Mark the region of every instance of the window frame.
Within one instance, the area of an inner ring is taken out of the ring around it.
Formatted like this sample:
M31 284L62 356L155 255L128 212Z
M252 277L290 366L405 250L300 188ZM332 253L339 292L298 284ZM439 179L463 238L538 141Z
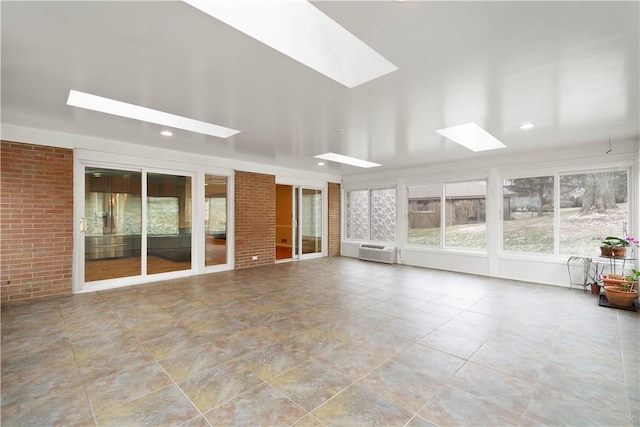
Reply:
M626 162L621 165L609 163L586 165L565 166L513 171L509 168L501 169L497 182L500 187L500 201L503 197L503 184L505 179L519 179L546 176L551 176L554 180L554 188L553 197L554 207L560 200L560 181L562 176L595 173L623 171L627 171L627 189L628 211L627 218L628 234L635 236L640 225L633 221L638 201L633 196L635 190L637 194L637 179L633 175L634 168L632 162ZM559 209L554 209L553 229L553 253L544 253L504 250L504 222L503 207L500 207L500 213L497 237L499 246L498 253L501 258L510 259L537 259L544 258L565 260L569 255L560 253L560 214Z
M343 218L344 242L353 243L363 243L386 244L398 245L398 190L397 185L379 185L381 186L363 187L356 187L344 189L343 206L344 213ZM395 194L395 210L394 239L389 241L373 240L371 238L371 229L372 217L371 200L372 202L371 192L381 190L394 190ZM367 191L367 209L367 235L366 239L350 239L347 235L347 226L349 213L347 209L347 202L348 194L349 192Z
M489 201L488 197L490 182L488 176L478 177L473 177L469 176L464 178L439 181L428 180L412 182L406 185L406 202L405 206L407 219L404 229L406 237L406 246L412 249L448 251L464 252L482 254L487 254L489 245L488 238L489 230L488 213ZM485 207L484 211L485 219L485 246L482 248L478 248L446 245L446 228L447 208L446 185L484 181L486 189L484 197L484 201ZM438 185L440 188L440 233L438 245L422 245L413 243L409 243L409 222L408 218L409 212L409 188L427 186L430 185Z

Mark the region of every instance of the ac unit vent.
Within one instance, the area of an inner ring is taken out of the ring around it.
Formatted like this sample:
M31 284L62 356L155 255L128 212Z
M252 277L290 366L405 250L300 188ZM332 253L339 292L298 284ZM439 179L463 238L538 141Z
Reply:
M359 248L359 259L363 260L370 261L393 264L396 263L396 248L392 246L386 246L367 244L361 244Z

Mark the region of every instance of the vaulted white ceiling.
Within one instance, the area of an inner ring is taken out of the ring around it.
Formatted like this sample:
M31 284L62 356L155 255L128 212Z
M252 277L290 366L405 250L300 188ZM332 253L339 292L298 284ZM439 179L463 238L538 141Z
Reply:
M476 122L508 147L499 151L513 153L583 145L639 137L639 2L494 2L332 1L312 2L318 8L397 66L398 70L350 89L180 1L84 2L1 2L2 44L2 124L104 138L161 148L309 170L320 170L314 155L330 151L383 164L382 170L492 155L472 152L440 136L435 130L470 122ZM175 129L173 138L160 136L161 126L67 106L66 99L72 89L240 130L240 134L224 139ZM345 174L360 172L356 167L331 164L324 170ZM518 127L527 121L537 126L525 132Z

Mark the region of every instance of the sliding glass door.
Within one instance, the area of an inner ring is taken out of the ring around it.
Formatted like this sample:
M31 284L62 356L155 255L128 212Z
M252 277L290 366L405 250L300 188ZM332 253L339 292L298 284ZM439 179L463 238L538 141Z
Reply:
M299 227L300 233L300 246L302 254L313 254L322 252L322 236L323 232L322 209L322 190L301 188L301 215Z
M150 173L147 176L147 274L152 274L183 270L191 269L191 248L192 244L191 217L191 177L185 176Z
M141 172L87 167L85 171L85 213L84 217L85 245L85 282L89 282L124 277L141 275L141 227L142 221Z
M277 261L293 259L298 259L307 255L321 254L323 250L322 242L323 228L323 197L322 190L279 184L276 187L276 239L275 244Z
M84 230L84 282L93 282L191 269L192 225L191 176L186 176L96 167L85 167Z

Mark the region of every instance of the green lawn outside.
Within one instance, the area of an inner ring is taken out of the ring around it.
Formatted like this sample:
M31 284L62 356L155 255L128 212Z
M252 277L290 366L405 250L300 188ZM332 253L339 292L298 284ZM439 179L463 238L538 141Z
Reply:
M580 208L568 208L560 209L560 254L567 255L589 257L593 258L599 256L599 246L601 239L607 236L622 236L622 223L628 219L628 208L627 203L619 203L617 209L611 210L605 214L594 213L586 215L580 215ZM504 221L504 249L509 251L553 254L553 212L549 212L540 217L535 213L513 213L511 221ZM485 224L470 224L447 227L447 247L486 248ZM440 235L440 228L409 230L409 244L439 247Z

